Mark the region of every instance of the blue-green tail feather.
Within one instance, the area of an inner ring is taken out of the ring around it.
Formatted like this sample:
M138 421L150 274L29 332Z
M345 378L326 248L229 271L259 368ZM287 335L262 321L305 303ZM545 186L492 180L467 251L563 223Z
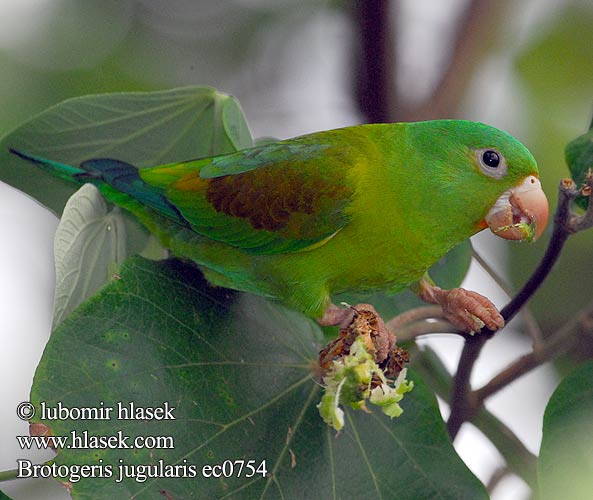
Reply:
M130 196L145 205L174 221L185 226L190 226L187 221L176 207L158 190L144 181L140 176L137 168L126 162L109 158L88 160L81 163L79 167L75 167L10 148L10 152L27 161L31 162L63 179L80 183L88 182L98 185L102 183L108 184L117 190Z
M84 170L80 168L54 161L20 151L13 148L9 148L9 151L19 157L25 160L33 163L45 170L63 179L70 181L77 181L77 175L84 174Z

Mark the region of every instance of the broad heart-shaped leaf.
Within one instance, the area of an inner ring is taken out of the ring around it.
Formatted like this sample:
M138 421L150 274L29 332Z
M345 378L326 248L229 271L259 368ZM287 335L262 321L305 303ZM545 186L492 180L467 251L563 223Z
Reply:
M112 478L88 478L72 483L72 496L77 499L171 498L286 499L311 498L402 499L437 498L442 499L487 498L483 487L457 456L447 436L434 396L414 374L415 389L401 402L405 413L394 421L381 414L346 410L346 429L338 435L322 421L316 408L322 393L314 368L323 337L316 324L300 315L255 296L209 287L195 268L172 260L156 262L133 256L123 264L116 279L70 315L52 335L35 376L31 400L39 411L43 401L48 407L83 408L115 408L111 416L117 417L117 402L127 406L132 400L137 407L173 407L174 420L48 420L38 411L34 421L48 425L55 436L81 435L110 436L121 430L124 436L171 436L175 446L168 449L60 449L55 464L98 464L113 466ZM128 477L116 483L120 465L185 465L187 478L148 478L143 483ZM265 459L267 475L237 476L207 479L202 476L202 467L239 459L255 461L256 467Z
M97 291L109 279L109 269L114 272L115 266L121 264L125 257L126 228L124 216L118 208L109 211L105 200L94 185L85 184L68 200L54 238L54 251L56 267L56 292L54 302L53 324L56 325L78 305Z
M129 255L142 251L141 255L159 260L166 257L167 252L154 237L147 234L132 217L128 216L118 207L109 208L105 200L96 187L91 184L85 184L70 197L65 207L54 238L54 249L56 273L56 282L53 321L54 328L77 306L92 295L105 284L121 262Z
M415 294L407 289L395 294L389 294L382 292L367 294L341 294L334 298L335 303L345 302L352 305L359 303L371 303L386 320L412 308L425 305ZM471 240L467 240L450 251L429 269L429 274L438 285L445 289L458 287L463 280L470 266L472 255Z
M238 102L235 98L208 87L188 87L165 91L92 95L67 100L41 113L0 140L0 180L20 189L57 213L61 212L69 196L77 189L76 184L70 184L51 175L9 153L8 147L76 166L85 159L110 157L129 162L139 168L228 152L253 146L253 142Z
M554 500L562 498L574 500L590 500L593 495L593 362L587 362L562 381L552 396L547 406L544 417L542 442L538 462L538 482L541 500Z

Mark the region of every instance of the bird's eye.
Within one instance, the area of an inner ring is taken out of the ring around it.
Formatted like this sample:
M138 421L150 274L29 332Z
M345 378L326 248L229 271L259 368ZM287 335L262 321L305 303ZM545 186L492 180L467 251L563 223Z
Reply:
M481 149L476 151L476 154L480 168L485 175L499 179L505 175L507 170L507 166L503 155L498 151L488 148L490 149Z
M482 160L485 165L491 168L497 168L500 164L500 159L499 155L495 151L489 150L482 152Z

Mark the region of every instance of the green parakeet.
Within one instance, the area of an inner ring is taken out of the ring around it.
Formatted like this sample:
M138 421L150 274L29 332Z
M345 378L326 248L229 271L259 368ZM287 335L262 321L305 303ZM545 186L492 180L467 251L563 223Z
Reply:
M132 212L173 254L196 262L212 284L270 297L303 312L325 324L342 321L338 309L330 304L332 294L380 289L395 291L411 286L426 301L441 304L450 320L464 330L476 330L483 324L495 330L503 325L502 317L486 297L460 289L445 291L437 287L426 274L428 268L456 245L486 227L502 238L535 240L543 231L548 217L548 204L540 184L536 162L528 150L512 136L485 124L459 120L440 120L411 123L361 125L311 134L228 154L142 169L116 159L92 159L74 167L18 151L12 152L68 180L93 183L108 200Z

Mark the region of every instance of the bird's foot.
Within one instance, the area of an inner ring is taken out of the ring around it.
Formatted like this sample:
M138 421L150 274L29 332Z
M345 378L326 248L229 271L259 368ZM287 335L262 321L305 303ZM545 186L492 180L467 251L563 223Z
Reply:
M339 336L328 344L319 354L319 381L324 387L324 393L317 407L324 421L338 431L344 427L344 412L340 407L347 406L368 412L367 403L379 406L385 414L393 418L399 416L403 411L399 403L405 393L413 389L413 381L407 381L405 364L409 361L409 354L403 349L397 346L395 337L373 307L366 303L344 309L332 306L320 322L326 324L342 324Z
M405 363L409 361L408 353L396 345L396 339L392 332L387 328L383 320L371 304L360 304L344 308L333 305L328 308L331 314L327 314L321 319L330 323L324 326L340 325L340 334L321 351L319 361L324 373L330 368L333 361L349 355L351 346L358 337L362 338L368 353L372 355L375 362L384 370L386 376L395 378L403 368Z
M466 333L478 332L485 326L490 330L495 331L503 327L505 323L504 319L492 302L481 294L461 288L457 288L449 290L442 290L440 287L423 283L420 290L419 296L426 302L440 305L447 320L452 323L455 327Z

